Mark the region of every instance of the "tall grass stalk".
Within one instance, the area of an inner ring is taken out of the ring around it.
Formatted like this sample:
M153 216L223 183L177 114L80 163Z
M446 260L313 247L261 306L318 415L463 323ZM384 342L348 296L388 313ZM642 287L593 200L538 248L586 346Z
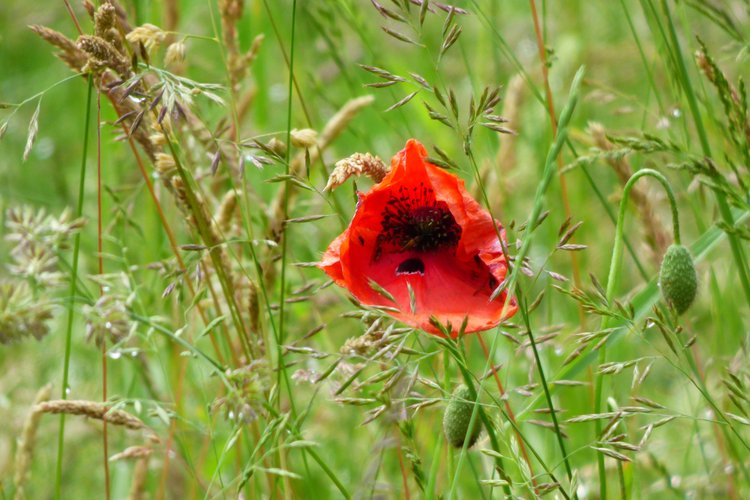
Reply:
M74 298L76 294L80 247L80 233L77 233L74 237L71 275L69 289L69 298L66 302L67 312L67 320L65 332L65 348L63 362L63 370L61 394L61 399L68 399L69 370L71 353L73 324L76 302ZM93 91L93 78L89 74L84 122L82 157L79 176L78 195L76 210L76 216L81 217L83 213L84 196L91 110L91 99ZM64 449L65 421L65 414L61 412L59 420L55 485L55 498L60 500L62 492L62 480Z
M103 228L102 193L102 158L101 135L101 93L97 91L96 101L97 105L97 109L96 113L97 117L96 137L97 145L96 151L97 157L97 224L98 274L104 275ZM107 421L103 419L102 426L102 442L103 462L105 485L105 497L110 500L110 477L108 443L108 428ZM102 339L101 344L101 353L102 401L107 403L107 354L106 339ZM99 293L104 293L101 289Z

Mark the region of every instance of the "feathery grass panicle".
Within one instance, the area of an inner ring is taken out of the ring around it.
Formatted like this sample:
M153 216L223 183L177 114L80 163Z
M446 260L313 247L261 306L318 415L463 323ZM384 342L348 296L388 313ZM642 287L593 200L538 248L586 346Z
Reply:
M18 342L30 337L40 340L50 332L49 322L53 316L53 310L50 303L33 295L32 290L26 282L0 282L0 343L7 344Z

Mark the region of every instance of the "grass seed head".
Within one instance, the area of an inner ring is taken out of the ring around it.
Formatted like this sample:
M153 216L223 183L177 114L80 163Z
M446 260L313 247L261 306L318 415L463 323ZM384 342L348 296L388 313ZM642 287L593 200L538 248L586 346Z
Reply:
M317 132L312 129L307 128L305 129L295 129L291 130L290 134L291 140L292 145L296 147L301 148L309 149L313 147L317 144Z
M137 27L127 34L126 37L129 43L136 45L142 43L147 51L151 52L162 43L164 42L167 37L167 33L162 30L159 27L152 24L147 23L138 27Z
M165 65L169 67L175 66L180 64L185 61L186 46L183 41L179 41L173 43L169 45L166 51L165 58Z

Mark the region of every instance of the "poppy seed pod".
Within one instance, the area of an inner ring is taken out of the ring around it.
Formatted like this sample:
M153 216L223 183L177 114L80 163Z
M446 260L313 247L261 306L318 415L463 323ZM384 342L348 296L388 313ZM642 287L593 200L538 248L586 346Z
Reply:
M470 432L468 431L474 406L470 392L467 386L462 384L455 389L445 411L443 421L443 427L445 435L449 443L456 448L463 447L465 438L468 439L468 447L472 447L480 435L481 426L478 414Z
M697 293L697 276L693 261L687 248L681 245L672 245L667 249L662 262L659 275L660 288L665 301L673 307L681 315L690 307Z

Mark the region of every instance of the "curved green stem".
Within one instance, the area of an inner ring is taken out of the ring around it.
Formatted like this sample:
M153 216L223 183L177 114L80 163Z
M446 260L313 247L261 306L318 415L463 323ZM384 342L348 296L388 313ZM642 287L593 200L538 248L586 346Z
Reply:
M672 189L668 181L664 175L655 170L646 168L640 170L631 176L624 188L618 214L615 239L612 258L609 271L606 292L606 296L608 301L612 300L619 276L619 270L623 255L624 225L625 214L627 206L627 202L630 193L638 179L645 176L649 176L658 180L665 190L669 199L672 216L674 240L676 244L681 244L679 221L679 216L675 197Z
M674 240L677 245L681 243L680 237L679 216L675 196L670 184L664 175L654 169L642 169L632 175L625 185L619 208L614 246L607 283L606 294L607 303L611 303L614 297L614 293L617 287L623 254L624 228L625 214L629 195L635 184L641 177L648 176L655 178L664 187L669 199L672 216ZM607 498L606 473L604 462L604 457L601 453L597 453L597 458L599 473L600 497ZM596 376L595 387L594 413L601 413L603 377L601 373ZM606 363L606 343L599 350L599 364ZM609 326L611 318L605 315L601 320L600 331L605 331ZM595 420L595 426L597 437L602 433L601 420Z

